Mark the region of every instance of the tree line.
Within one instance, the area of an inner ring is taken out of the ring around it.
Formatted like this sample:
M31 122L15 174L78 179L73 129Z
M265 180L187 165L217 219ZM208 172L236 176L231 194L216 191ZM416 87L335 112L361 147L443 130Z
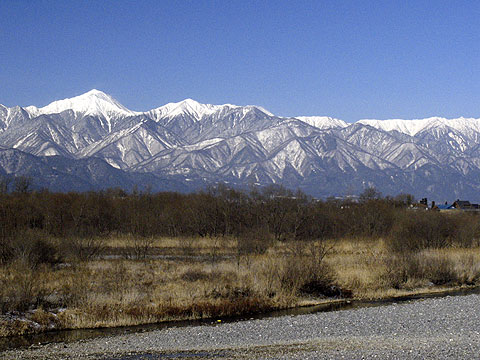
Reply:
M362 237L417 238L419 233L424 238L431 238L440 243L461 237L465 241L473 241L478 235L477 217L469 214L446 216L432 212L415 212L407 209L414 198L406 193L395 197L384 197L373 189L367 189L357 201L329 199L317 200L299 191L294 192L278 185L243 191L220 185L196 193L184 194L172 192L155 193L135 191L128 193L120 189L92 192L53 193L48 191L22 191L4 192L0 194L0 239L4 239L33 230L49 236L58 238L67 237L88 238L125 234L142 237L161 236L175 237L184 236L237 237L260 236L277 241Z

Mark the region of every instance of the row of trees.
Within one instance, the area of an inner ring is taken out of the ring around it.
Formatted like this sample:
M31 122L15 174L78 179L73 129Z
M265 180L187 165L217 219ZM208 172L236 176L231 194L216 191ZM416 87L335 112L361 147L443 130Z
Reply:
M360 202L334 200L318 201L300 192L294 192L277 186L272 186L247 192L221 186L217 186L201 192L189 194L135 192L128 194L119 189L84 193L61 193L20 191L0 194L0 241L6 241L33 232L56 238L91 238L122 234L138 237L167 236L173 237L184 236L232 236L240 238L251 237L281 241L337 238L346 237L382 237L390 239L396 248L442 246L455 242L470 245L480 237L479 217L471 214L445 215L433 212L407 210L413 199L410 195L400 195L394 198L384 197L373 189L367 189L360 197Z
M128 194L118 189L85 193L17 192L0 194L0 239L28 229L36 229L55 237L93 237L114 234L128 234L139 236L240 236L254 232L267 234L276 240L323 238L350 236L382 236L390 232L399 211L404 211L408 197L384 198L367 196L358 203L332 200L317 201L300 192L294 193L281 187L273 186L248 192L240 191L221 186L217 186L206 191L191 194L135 192Z

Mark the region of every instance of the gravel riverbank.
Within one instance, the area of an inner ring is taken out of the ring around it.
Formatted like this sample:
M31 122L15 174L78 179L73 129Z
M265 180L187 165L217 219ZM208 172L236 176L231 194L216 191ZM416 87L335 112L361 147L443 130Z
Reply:
M480 353L480 294L462 296L450 296L383 306L305 315L291 316L210 325L173 328L66 343L49 344L33 348L6 351L0 354L1 359L124 359L204 359L208 358L223 359L262 359L266 358L285 359L320 359L341 358L350 359L369 358L392 359L471 359L478 358Z

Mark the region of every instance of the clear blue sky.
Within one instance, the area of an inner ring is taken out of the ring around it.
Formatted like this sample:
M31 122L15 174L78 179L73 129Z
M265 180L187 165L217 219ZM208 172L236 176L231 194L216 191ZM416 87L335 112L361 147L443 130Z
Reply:
M188 97L206 103L258 104L281 116L308 115L328 115L352 121L362 118L416 118L437 115L449 117L465 116L480 117L480 1L368 1L364 0L294 1L161 1L83 1L1 0L0 5L0 103L10 106L45 105L54 100L74 96L95 88L109 93L131 110L145 110Z

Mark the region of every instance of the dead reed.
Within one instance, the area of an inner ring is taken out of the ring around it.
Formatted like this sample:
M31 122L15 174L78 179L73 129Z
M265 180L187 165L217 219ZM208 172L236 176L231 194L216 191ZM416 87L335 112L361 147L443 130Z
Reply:
M51 328L79 328L130 325L171 320L205 318L236 315L297 306L307 301L312 302L335 297L380 298L418 291L432 291L437 288L479 284L480 278L480 252L478 247L460 247L424 248L413 251L392 251L388 242L382 239L356 238L322 241L269 241L268 246L258 244L259 240L253 236L247 239L225 238L151 238L142 243L131 237L111 237L84 245L103 243L101 256L75 258L69 253L62 253L61 239L48 240L59 251L55 258L63 261L33 265L21 257L0 266L0 303L2 314L0 318L0 336L47 330ZM125 256L125 248L136 247L140 243L142 251L133 256Z

